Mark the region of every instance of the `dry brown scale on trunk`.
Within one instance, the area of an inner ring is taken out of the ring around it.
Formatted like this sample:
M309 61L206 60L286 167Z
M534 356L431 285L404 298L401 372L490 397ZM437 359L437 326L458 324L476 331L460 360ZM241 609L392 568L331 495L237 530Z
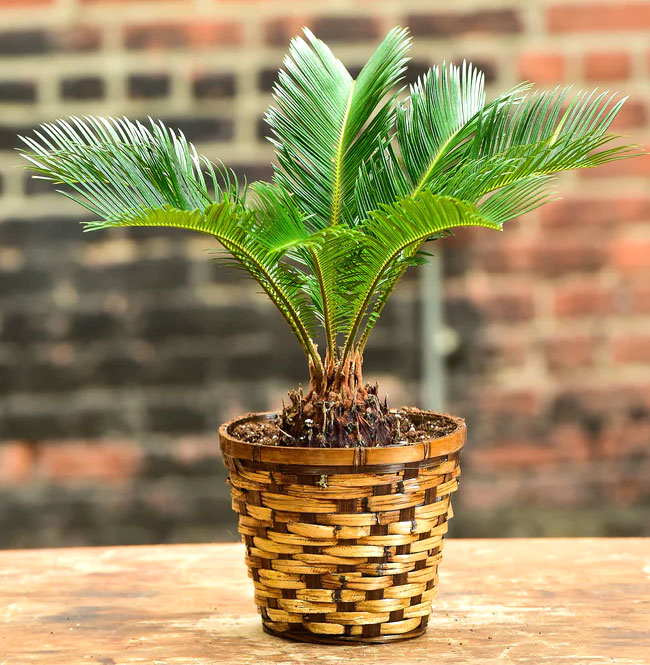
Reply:
M360 354L354 354L340 365L327 361L325 374L320 377L312 375L309 391L304 396L301 389L289 393L290 405L284 407L275 420L280 433L278 445L313 447L332 447L343 448L359 446L367 447L393 444L395 415L390 413L385 398L382 404L379 398L377 385L363 384Z
M456 428L455 421L444 416L431 414L425 419L417 409L390 410L386 399L379 399L377 385L363 384L360 359L357 355L337 374L335 367L329 362L327 375L319 378L312 376L309 392L303 396L302 388L289 392L290 404L283 407L274 420L247 420L235 426L232 433L238 438L255 444L286 446L339 448L384 446L410 444L446 435Z
M233 426L232 435L241 440L261 445L315 448L336 448L373 447L412 444L445 436L457 429L457 424L452 418L439 414L427 413L425 418L420 410L407 408L396 410L389 409L386 398L379 399L377 384L364 384L362 376L362 357L355 353L346 363L326 362L327 371L320 375L312 370L309 391L304 395L301 387L289 392L289 403L270 420L246 419Z

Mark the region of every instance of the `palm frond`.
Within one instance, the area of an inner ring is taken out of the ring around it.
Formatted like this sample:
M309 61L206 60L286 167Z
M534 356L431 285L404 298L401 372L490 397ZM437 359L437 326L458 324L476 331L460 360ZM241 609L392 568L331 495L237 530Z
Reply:
M591 167L635 154L633 146L618 146L603 148L619 137L606 132L627 98L618 99L606 92L580 92L570 99L570 88L558 89L531 94L527 97L509 101L498 107L493 106L481 113L474 133L463 156L465 160L491 160L496 166L500 161L516 159L519 163L513 172L508 164L509 181L533 175L550 174L568 170Z
M390 142L378 148L360 168L355 185L355 197L358 218L363 219L372 211L423 190L438 191L437 183L464 162L468 145L482 113L514 104L520 99L529 85L519 85L485 105L484 75L470 64L463 63L462 67L451 65L432 68L410 88L411 95L398 106L396 118L397 153Z
M425 122L427 103L440 97L439 90L454 92L455 103L450 103L450 109L476 109L481 96L475 91L469 98L475 102L461 103L463 89L473 90L462 83L466 79L477 80L452 67L446 75L430 74L419 82L415 96L399 111L397 121L398 135L404 169L390 145L375 153L360 170L355 193L361 210L366 212L415 193L422 187L437 194L451 196L477 203L490 193L519 181L533 182L535 178L568 170L591 167L637 154L633 146L610 146L617 136L606 132L625 100L606 93L581 93L570 99L570 87L525 95L525 87L518 87L481 108L461 127L444 121L445 117L454 117L449 109L445 112L431 112ZM426 129L435 117L437 124L431 139ZM452 132L446 144L439 137L448 135ZM439 127L449 127L446 135ZM541 198L539 205L549 200Z
M554 178L549 175L531 175L516 180L498 189L478 204L477 209L484 218L501 227L507 222L523 215L557 198L550 189L549 185L553 182Z
M483 112L477 125L469 156L473 157L500 154L513 146L534 145L545 141L550 148L563 137L570 137L575 140L588 136L599 137L605 133L627 98L616 99L616 95L596 90L579 92L570 99L571 87L539 92L535 91L524 98L513 99L497 107L493 106Z
M327 46L305 28L305 38L293 39L274 93L275 106L267 111L266 120L271 128L279 166L275 175L276 181L294 196L297 205L320 228L341 222L350 223L352 197L355 179L361 165L388 136L394 117L392 98L382 105L383 99L399 80L404 70L409 39L405 30L396 28L389 33L354 81L340 61L336 59Z
M251 186L254 196L252 203L256 211L244 227L270 250L286 252L287 259L302 269L302 293L311 300L311 309L324 328L329 356L332 360L336 356L337 313L341 308L340 292L346 281L339 276L342 258L351 251L356 233L347 227L338 225L321 228L314 228L309 217L304 216L295 204L291 195L277 183L256 182Z
M449 159L456 147L462 144L471 129L467 125L485 105L484 74L471 65L464 62L462 67L452 66L433 67L411 88L408 103L399 107L397 115L397 139L405 169L415 193L426 188L438 169L441 161Z
M126 119L87 117L83 119L73 117L67 120L43 124L33 137L20 137L30 150L23 155L31 163L31 168L43 178L68 185L75 193L62 192L103 219L116 219L126 214L168 206L182 210L201 209L221 196L222 190L219 180L225 180L230 197L236 196L237 181L235 177L225 169L220 170L198 154L193 145L181 134L167 128L161 123L150 120L149 127Z
M304 288L309 295L325 331L329 356L333 360L336 356L336 343L338 335L344 331L345 321L349 311L349 293L354 290L356 273L353 268L354 262L359 259L366 238L357 230L339 226L323 229L313 235L318 236L318 242L303 246L290 253L291 258L304 267L308 276Z
M86 224L88 230L111 227L140 226L171 227L201 232L216 238L229 254L220 256L223 263L232 262L232 258L254 278L280 311L298 339L303 348L315 364L319 361L312 339L318 330L313 307L303 290L304 279L301 272L280 261L287 251L286 238L277 246L273 246L269 237L255 232L254 213L245 210L240 203L232 202L226 197L223 202L210 204L203 210L186 211L172 208L154 209L108 221Z
M244 226L248 232L255 235L256 239L269 250L286 253L299 246L306 246L316 244L319 240L318 236L309 225L309 221L297 207L289 193L277 184L258 181L250 185L253 196L250 207L256 214L248 216L248 223Z
M438 196L423 190L414 196L404 198L392 205L385 205L379 210L372 212L363 230L368 240L358 266L360 288L353 296L350 303L348 331L343 353L344 359L354 344L364 318L369 317L369 324L371 328L376 317L372 312L383 306L383 302L394 285L396 272L399 276L412 260L422 243L429 239L436 239L453 228L473 225L496 229L501 229L500 224L484 218L474 204L449 197ZM377 301L375 307L370 307L374 297Z
M357 208L356 213L357 223L366 219L368 214L384 205L388 205L412 193L414 188L404 171L403 167L391 143L387 144L376 150L365 163L361 165L355 185L354 196Z

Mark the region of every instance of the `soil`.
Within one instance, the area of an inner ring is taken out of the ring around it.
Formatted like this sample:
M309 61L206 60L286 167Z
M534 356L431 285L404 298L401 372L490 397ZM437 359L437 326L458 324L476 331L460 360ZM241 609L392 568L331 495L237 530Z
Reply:
M427 439L436 439L451 433L457 429L457 423L449 417L437 414L426 418L421 417L421 412L416 410L403 409L393 412L393 439L391 445L415 444ZM250 443L281 446L296 446L302 445L293 438L283 433L273 421L248 421L234 426L231 431L232 436Z

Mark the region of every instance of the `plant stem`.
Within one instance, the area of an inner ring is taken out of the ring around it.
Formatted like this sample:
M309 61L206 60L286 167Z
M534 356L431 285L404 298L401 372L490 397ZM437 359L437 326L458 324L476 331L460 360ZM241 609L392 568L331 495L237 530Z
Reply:
M340 376L341 369L352 348L364 317L377 285L381 279L386 270L397 256L412 242L400 246L397 250L387 257L384 261L381 268L367 288L356 316L346 339L337 372L337 376Z
M331 360L335 360L336 354L336 349L334 335L332 329L332 325L328 294L325 285L319 258L316 252L313 248L308 248L313 260L315 272L319 286L323 303L323 318L326 336L327 352L327 357Z
M311 360L318 375L323 377L324 371L322 361L308 332L288 297L284 293L281 288L276 285L272 277L263 265L247 253L244 248L229 240L218 238L227 249L236 256L236 252L246 257L264 276L273 289L263 283L258 281L266 293L277 306L276 298L281 301L287 311L278 306L278 309L297 336L302 348Z

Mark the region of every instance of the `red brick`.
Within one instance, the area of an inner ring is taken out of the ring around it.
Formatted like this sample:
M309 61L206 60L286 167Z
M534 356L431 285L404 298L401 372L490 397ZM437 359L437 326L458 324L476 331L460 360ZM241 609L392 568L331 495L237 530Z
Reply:
M481 268L487 271L497 273L517 272L530 270L533 266L534 250L533 242L524 238L520 238L515 235L509 235L506 231L505 235L499 235L495 241L484 240L476 243L477 261Z
M515 414L529 416L534 416L539 412L540 406L540 396L533 390L509 390L493 387L493 388L480 394L477 399L478 399L479 408L483 411L493 413Z
M545 235L535 249L535 267L538 272L549 277L559 276L572 272L595 272L606 265L608 256L607 248L602 241L590 238L568 238L563 235L556 237Z
M647 483L643 482L641 486L633 481L632 482L622 474L619 474L610 481L607 489L612 495L615 502L620 506L630 506L642 500L646 493L644 489Z
M103 481L120 483L128 480L137 472L142 460L142 450L130 441L111 441L95 440L86 441L47 442L40 446L37 462L38 471L41 476L54 481Z
M42 7L54 4L55 0L0 0L0 8L21 8L38 7Z
M550 7L547 13L547 25L550 31L556 32L602 31L611 32L619 30L645 30L650 28L650 2L608 2L607 3L575 4L564 4Z
M241 44L243 36L241 23L234 21L214 22L207 21L192 23L152 23L131 25L126 27L124 33L124 39L126 47L134 50L151 49L177 49L186 47L195 48L207 48L217 45L236 45Z
M613 265L625 272L629 272L646 271L650 270L650 240L640 239L624 239L613 245L611 252Z
M557 316L564 317L591 315L602 315L611 313L614 309L614 300L611 290L595 284L593 280L575 284L559 285L556 289L554 295L554 311Z
M520 55L518 66L518 75L520 79L527 80L541 84L552 84L563 80L565 75L565 58L561 54L541 52L531 52Z
M186 31L176 24L148 24L146 25L138 25L128 26L124 32L124 40L125 44L128 48L137 50L142 49L169 49L182 48L188 46L188 41Z
M18 485L25 482L31 474L34 466L34 450L28 443L17 441L8 441L6 442L0 442L0 487L11 485Z
M133 4L133 0L79 0L82 5L114 5ZM151 4L155 3L158 0L139 0L139 2L147 2ZM184 2L184 0L165 0L168 2Z
M271 46L281 47L286 48L290 41L294 36L302 34L302 27L311 24L311 19L304 15L295 15L288 17L276 18L265 22L263 30L266 43Z
M311 29L317 37L327 43L350 42L357 43L361 41L378 39L381 35L381 30L379 22L375 17L361 16L322 16L314 19L311 23Z
M533 468L543 465L556 464L558 460L557 452L551 448L539 445L534 445L527 442L502 441L500 446L495 448L483 448L472 451L470 456L471 464L484 470L509 470L515 468Z
M615 417L613 422L609 423L599 438L598 452L601 456L611 458L618 458L631 455L648 454L650 438L650 419L629 420L625 417Z
M417 37L446 37L471 33L492 34L507 34L521 32L523 27L520 15L512 9L491 9L487 8L464 12L445 11L423 14L410 14L407 18L407 23L413 35Z
M555 427L546 435L541 443L528 440L500 440L498 447L479 448L469 451L470 463L484 470L506 470L530 468L536 468L540 466L556 465L568 461L584 461L589 459L591 453L589 441L584 431L576 424L564 423Z
M628 334L617 337L611 341L611 354L615 362L624 363L637 363L646 364L650 363L650 334Z
M627 286L627 295L630 307L633 312L640 313L650 313L650 284L646 283L639 284L632 284Z
M519 289L507 291L475 293L470 296L480 309L487 320L491 321L512 322L526 321L534 318L535 310L532 289Z
M531 345L528 335L516 337L512 334L505 336L500 334L491 336L485 341L482 351L490 364L500 367L519 367L524 364L531 349Z
M648 118L646 106L640 101L633 99L628 99L623 106L611 125L612 131L619 131L629 129L633 129L646 126Z
M552 424L550 429L546 434L544 438L547 445L556 452L558 461L584 461L588 459L592 456L592 445L587 434L584 429L578 423L562 422L564 423Z
M583 335L558 335L545 341L544 346L544 350L547 366L553 372L559 372L569 370L573 370L593 365L595 346L595 341L591 336Z
M241 45L243 42L243 35L242 24L237 21L226 21L222 22L197 22L187 27L190 45L196 47L210 47L216 45Z
M87 52L94 51L100 48L102 41L102 33L101 29L95 26L76 24L72 27L60 30L54 36L57 48L63 51L78 52Z
M569 408L578 412L585 412L603 415L624 411L634 410L639 408L650 409L650 384L642 379L642 384L618 384L614 386L610 384L593 382L588 385L573 388L556 396L555 401L557 405L564 402L565 410Z
M543 208L540 212L542 225L547 228L566 229L574 229L579 226L606 228L610 228L622 222L650 221L650 196L638 196L633 196L602 198L574 198L558 201Z
M221 454L219 449L214 446L214 438L211 434L210 436L192 436L182 437L178 439L171 454L175 460L184 464L194 463L203 460L211 460L215 458L220 458Z
M628 53L617 51L594 52L586 54L584 58L584 66L585 76L588 80L597 81L605 81L625 79L629 76L631 67L630 57Z

